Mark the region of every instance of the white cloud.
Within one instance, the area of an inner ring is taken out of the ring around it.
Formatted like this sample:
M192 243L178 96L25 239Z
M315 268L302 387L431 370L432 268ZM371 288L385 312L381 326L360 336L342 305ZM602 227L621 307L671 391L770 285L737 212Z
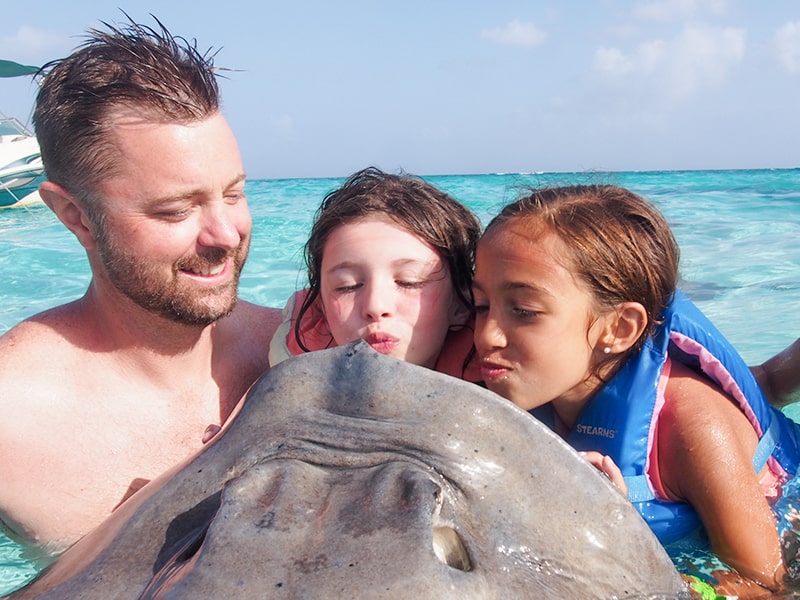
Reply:
M594 69L610 81L643 83L670 97L677 98L689 96L700 89L717 86L723 82L732 68L742 60L745 50L746 35L744 30L732 28L687 27L673 40L654 40L640 45L633 51L627 54L618 48L599 48L594 54Z
M639 47L637 61L639 65L640 71L647 75L657 74L659 69L668 61L671 50L668 43L661 40L654 40L649 42L644 43Z
M727 6L726 0L655 0L647 2L637 2L633 8L633 13L636 18L653 21L667 21L691 19L700 13L708 13L718 15L726 14Z
M594 65L596 70L614 77L618 77L623 76L634 71L636 67L633 61L620 50L616 48L609 48L601 47L596 50L594 56Z
M534 47L544 44L547 39L548 34L533 23L514 20L503 27L499 27L482 30L479 37L483 40L502 45L507 45L527 47Z
M786 23L777 30L774 36L774 43L779 61L789 73L794 74L800 73L800 21Z

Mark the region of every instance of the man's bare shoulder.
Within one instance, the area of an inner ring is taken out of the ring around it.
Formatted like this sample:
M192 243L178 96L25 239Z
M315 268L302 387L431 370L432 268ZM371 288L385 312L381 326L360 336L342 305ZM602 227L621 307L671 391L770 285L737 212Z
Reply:
M215 348L225 350L215 355L225 358L218 372L223 382L223 388L229 389L228 405L231 410L254 381L269 369L269 348L270 342L282 319L282 310L260 306L239 300L233 313L215 324L214 332ZM229 414L230 410L224 413Z
M86 365L85 336L73 305L63 305L33 316L21 322L0 337L0 355L3 359L0 363L0 411L3 415L5 425L12 428L19 426L18 422L47 409L48 404L52 404L55 392L74 375L77 366Z
M240 300L237 304L235 312L235 327L237 334L242 336L243 340L248 340L250 344L264 344L268 347L270 341L282 320L282 310L278 308L260 306L252 303Z
M237 307L242 310L245 316L250 319L254 319L258 321L263 325L267 327L271 325L277 328L282 319L282 308L268 307L258 305L245 301L239 301ZM275 332L273 329L270 334Z
M47 362L47 358L51 353L76 344L78 340L76 336L85 335L84 326L79 317L76 302L53 308L28 318L13 327L0 337L0 354L5 358L0 363L0 375L5 368L15 370L25 366L28 358L35 361L37 368L41 368Z

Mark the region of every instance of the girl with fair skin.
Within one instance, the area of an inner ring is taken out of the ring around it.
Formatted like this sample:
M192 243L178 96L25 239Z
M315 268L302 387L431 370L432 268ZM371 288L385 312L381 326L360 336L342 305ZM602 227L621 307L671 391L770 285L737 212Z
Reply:
M362 339L380 353L457 376L478 380L477 368L469 363L472 346L472 331L467 326L471 316L471 266L480 226L475 216L457 201L428 183L408 175L389 175L373 167L355 173L338 189L328 194L317 212L305 253L310 287L291 299L286 311L284 324L272 340L270 355L271 365L293 354L335 346Z
M770 421L796 434L797 426L768 406L758 390L740 402L694 361L683 323L689 318L701 328L713 328L688 300L676 294L678 249L663 217L638 196L614 185L542 189L508 207L490 224L478 246L473 286L476 309L475 344L485 384L492 390L541 417L625 492L628 482L647 476L646 494L658 504L676 512L674 518L658 516L664 528L649 521L659 537L668 535L679 518L689 528L697 517L707 532L712 550L747 579L738 590L743 597L754 589L761 593L784 589L786 571L776 520L768 501L795 472L800 451L790 443L754 468L754 455ZM746 365L731 351L718 350L723 364L739 364L743 390L752 390ZM650 502L634 503L647 518ZM643 376L652 378L653 386L636 387Z

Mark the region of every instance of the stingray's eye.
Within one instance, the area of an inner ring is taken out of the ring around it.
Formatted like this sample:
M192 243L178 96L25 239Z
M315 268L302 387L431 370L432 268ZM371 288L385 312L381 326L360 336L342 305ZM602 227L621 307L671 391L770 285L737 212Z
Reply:
M454 568L464 571L470 571L471 565L468 554L460 537L456 531L449 527L441 526L433 528L433 547L435 555L444 563Z

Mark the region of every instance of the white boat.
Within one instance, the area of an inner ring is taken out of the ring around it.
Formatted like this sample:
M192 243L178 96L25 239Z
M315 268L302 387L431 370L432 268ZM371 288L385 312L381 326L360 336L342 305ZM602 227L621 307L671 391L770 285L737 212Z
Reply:
M45 179L44 168L41 158L38 142L34 134L29 130L16 118L7 116L0 111L0 209L7 208L29 206L43 203L37 191L39 183ZM13 77L32 74L38 71L37 67L21 65L10 61L0 60L0 77Z

